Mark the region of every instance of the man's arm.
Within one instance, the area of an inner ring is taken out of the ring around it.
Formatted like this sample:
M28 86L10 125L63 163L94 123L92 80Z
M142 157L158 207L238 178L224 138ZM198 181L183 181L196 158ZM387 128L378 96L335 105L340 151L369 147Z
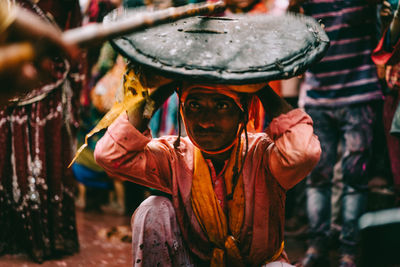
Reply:
M313 132L313 123L311 118L304 112L299 109L295 109L282 98L273 91L271 87L267 86L256 93L261 101L267 115L271 122L267 130L268 134L273 141L273 145L268 148L268 160L265 164L266 167L277 180L283 188L290 189L307 175L317 163L319 159L321 150L318 139Z
M281 97L274 92L272 88L268 85L259 90L256 94L262 103L263 106L268 118L272 120L273 118L277 117L282 114L286 114L287 113L293 109L294 108Z
M129 116L124 113L115 121L109 126L107 131L103 137L97 142L94 154L96 162L105 169L110 176L132 181L141 185L157 189L167 193L171 193L171 173L172 173L170 160L173 147L173 141L165 139L152 140L147 125L149 118L144 118L143 113L145 109L146 101L143 100L132 110L128 112ZM175 85L169 84L161 87L152 93L150 97L154 102L152 105L153 112L164 102L173 91Z
M268 156L265 165L266 167L280 184L284 189L289 189L295 185L309 174L308 173L312 170L319 160L321 149L318 138L313 131L313 122L310 116L300 109L294 109L287 113L273 119L268 127L267 132L273 141L273 143L267 150Z

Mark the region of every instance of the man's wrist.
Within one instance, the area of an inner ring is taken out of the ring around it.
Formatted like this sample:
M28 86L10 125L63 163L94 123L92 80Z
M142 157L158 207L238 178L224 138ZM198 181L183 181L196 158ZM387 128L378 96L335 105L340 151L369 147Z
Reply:
M264 88L257 92L257 95L261 101L266 112L268 116L268 117L273 118L285 113L286 113L293 109L293 107L289 104L281 97L268 85L268 86Z

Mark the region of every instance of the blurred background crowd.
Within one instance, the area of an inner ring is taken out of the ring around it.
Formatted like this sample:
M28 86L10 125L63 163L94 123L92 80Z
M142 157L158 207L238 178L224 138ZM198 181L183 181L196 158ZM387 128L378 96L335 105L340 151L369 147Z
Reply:
M34 262L41 262L65 255L80 253L76 222L76 210L91 213L123 215L129 217L146 197L160 192L109 177L94 160L93 153L96 143L104 132L99 133L88 139L88 145L71 167L67 167L78 147L85 143L85 136L112 107L118 94L128 62L109 42L101 43L82 49L67 46L59 40L59 32L93 23L101 23L107 14L117 8L136 8L140 10L155 10L197 2L191 0L0 0L0 84L1 90L0 125L0 266L3 254L27 253ZM270 82L271 87L293 106L303 108L313 118L315 131L321 142L323 153L317 167L307 178L287 193L286 212L286 235L288 239L307 240L304 255L297 259L297 264L307 266L335 266L330 257L332 251L339 257L345 257L346 266L400 266L400 257L394 248L400 241L400 116L399 99L400 77L399 52L400 17L397 1L352 0L226 0L228 8L223 15L236 13L281 15L286 12L296 12L315 17L323 25L331 41L329 51L322 60L300 77ZM178 99L174 94L157 112L150 123L153 137L178 133ZM35 58L10 65L7 56L15 53L24 58L27 42L35 51ZM257 118L251 126L253 131L264 131L269 123L260 103ZM119 233L114 228L107 232L108 237ZM129 232L120 237L129 243Z

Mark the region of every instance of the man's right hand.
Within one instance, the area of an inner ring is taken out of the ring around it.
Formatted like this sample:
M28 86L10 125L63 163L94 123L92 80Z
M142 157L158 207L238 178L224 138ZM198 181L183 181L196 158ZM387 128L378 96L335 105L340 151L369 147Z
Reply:
M132 109L128 111L128 118L131 124L137 129L142 132L147 129L150 118L167 99L171 96L178 85L177 82L164 78L157 81L153 80L151 83L152 85L159 84L160 86L156 88L153 86L150 95L150 100L143 99ZM152 105L151 112L150 116L144 116L148 107L145 105Z

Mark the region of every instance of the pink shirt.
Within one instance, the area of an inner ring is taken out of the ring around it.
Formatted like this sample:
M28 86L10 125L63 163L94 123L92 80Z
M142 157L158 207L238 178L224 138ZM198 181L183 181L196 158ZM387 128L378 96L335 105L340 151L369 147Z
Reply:
M295 109L274 119L265 133L248 134L249 148L243 169L245 200L245 216L240 237L240 248L242 253L253 266L260 265L275 254L280 247L283 240L285 196L286 190L292 187L305 177L318 162L321 150L318 139L313 133L312 120L308 115L299 109ZM127 180L171 194L172 200L183 237L193 253L202 259L207 260L211 259L212 246L203 232L193 212L190 199L194 160L193 145L187 137L182 138L180 147L176 151L173 146L176 136L166 136L152 140L148 129L142 134L128 122L127 114L123 114L113 123L103 137L97 144L95 151L95 159L111 176Z
M225 161L223 169L217 174L213 164L211 160L209 159L205 159L208 165L211 176L214 191L220 205L223 211L227 214L227 209L228 209L226 201L226 197L227 193L226 192L226 188L224 176L225 170L226 169L228 164L228 160Z

